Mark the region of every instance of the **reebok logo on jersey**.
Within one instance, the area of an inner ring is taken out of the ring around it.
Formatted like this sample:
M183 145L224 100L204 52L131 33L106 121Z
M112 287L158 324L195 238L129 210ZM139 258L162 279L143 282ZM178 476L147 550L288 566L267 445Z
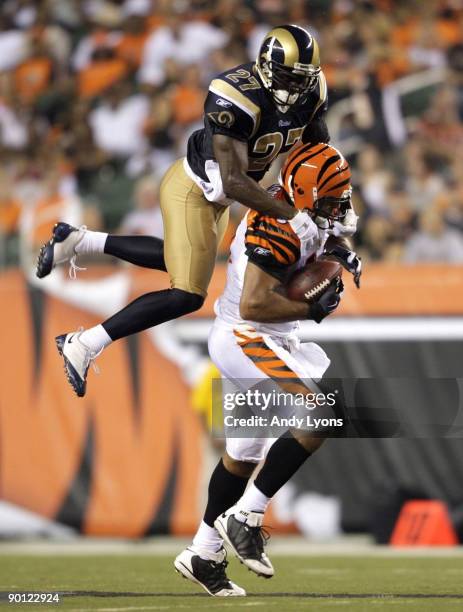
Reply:
M228 101L221 98L219 98L216 100L216 104L222 107L227 108L231 107L232 105L232 103Z

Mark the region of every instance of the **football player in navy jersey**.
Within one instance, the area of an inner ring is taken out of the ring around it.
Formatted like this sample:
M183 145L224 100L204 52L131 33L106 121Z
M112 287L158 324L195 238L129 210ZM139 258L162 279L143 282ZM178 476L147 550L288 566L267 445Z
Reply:
M164 225L164 241L154 237L138 236L116 236L59 223L54 228L51 238L40 250L37 267L37 277L46 277L56 264L70 262L72 273L77 269L76 258L79 254L104 253L144 267L167 271L170 277L170 289L144 294L101 324L89 329L63 334L56 338L58 349L63 358L68 379L77 395L84 396L89 365L101 351L113 341L199 309L203 304L214 268L217 250L227 226L230 202L237 201L257 211L287 221L300 239L312 231L313 222L307 211L299 211L288 201L274 198L258 184L275 158L299 142L310 143L328 142L329 137L324 118L327 106L327 86L320 64L319 47L314 37L302 27L285 25L271 30L264 39L256 61L241 65L218 76L211 82L205 103L204 127L190 136L186 157L175 162L166 173L161 183L160 200ZM344 222L345 233L352 233L356 217L347 215Z

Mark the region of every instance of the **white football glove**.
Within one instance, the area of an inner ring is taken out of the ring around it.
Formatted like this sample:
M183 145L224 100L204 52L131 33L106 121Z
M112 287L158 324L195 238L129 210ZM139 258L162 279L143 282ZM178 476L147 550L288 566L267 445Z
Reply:
M293 230L299 238L301 242L313 242L318 236L318 228L310 216L305 210L301 210L291 219L288 222Z
M342 264L344 268L354 276L354 281L357 288L360 288L360 279L362 272L362 262L360 257L355 252L340 245L335 245L324 253L325 254L333 257Z
M346 214L342 222L338 221L334 221L331 229L330 227L329 233L334 236L351 236L356 233L357 227L357 223L358 217L353 209L349 209Z

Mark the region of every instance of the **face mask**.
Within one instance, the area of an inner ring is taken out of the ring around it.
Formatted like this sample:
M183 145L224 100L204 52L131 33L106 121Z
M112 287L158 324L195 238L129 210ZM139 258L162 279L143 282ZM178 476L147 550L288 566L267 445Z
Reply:
M328 218L320 216L316 216L313 220L319 229L324 230L326 231L332 227L332 223Z
M278 110L282 113L286 113L293 104L295 104L299 97L299 93L295 93L290 95L288 91L283 89L274 90L274 97Z

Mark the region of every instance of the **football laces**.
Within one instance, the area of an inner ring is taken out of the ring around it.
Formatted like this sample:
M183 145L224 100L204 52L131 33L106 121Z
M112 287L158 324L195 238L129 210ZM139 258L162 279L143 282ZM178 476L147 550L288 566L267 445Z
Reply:
M327 278L322 281L316 285L310 290L305 293L304 296L307 300L313 299L315 297L320 293L329 286L330 282L331 281Z

